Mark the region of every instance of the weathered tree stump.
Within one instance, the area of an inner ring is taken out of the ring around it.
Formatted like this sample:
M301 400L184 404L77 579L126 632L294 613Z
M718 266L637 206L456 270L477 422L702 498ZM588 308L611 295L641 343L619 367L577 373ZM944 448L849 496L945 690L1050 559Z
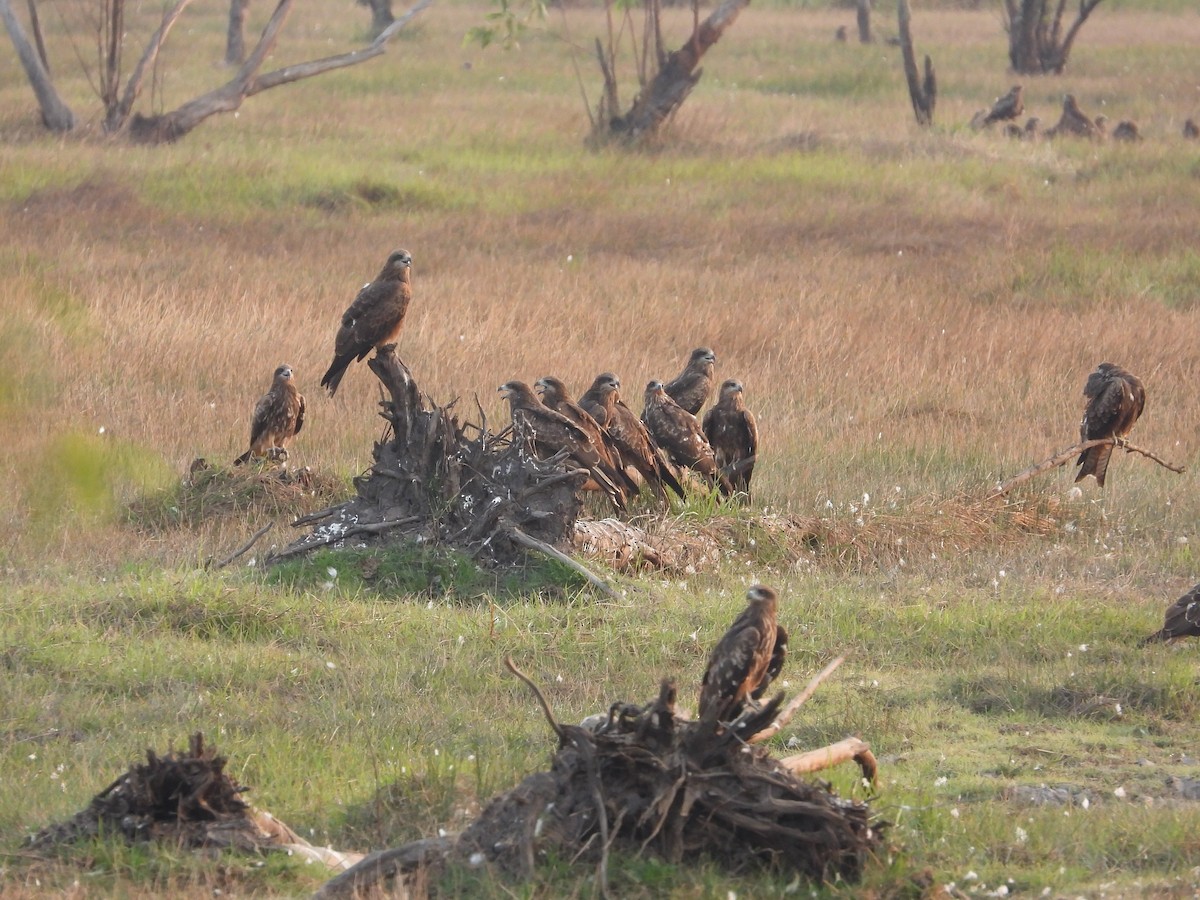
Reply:
M582 503L578 491L588 473L568 467L561 455L541 460L510 438L510 428L493 434L480 407L480 424L460 423L451 405L439 406L422 393L392 345L377 352L367 363L391 396L379 405L389 427L383 439L374 446L372 467L353 481L357 495L342 504L296 521L293 525L314 525L313 530L269 558L270 562L352 538L389 533L421 535L457 546L489 561L510 562L522 558L531 545L526 537L550 546L568 546Z

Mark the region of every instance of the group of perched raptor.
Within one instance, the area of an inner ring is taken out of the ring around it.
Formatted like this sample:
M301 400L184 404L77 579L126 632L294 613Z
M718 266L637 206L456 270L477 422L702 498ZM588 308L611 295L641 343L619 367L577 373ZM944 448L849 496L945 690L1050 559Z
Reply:
M1016 139L1031 140L1041 137L1076 136L1099 140L1109 137L1117 141L1137 142L1143 139L1137 124L1131 120L1121 120L1109 131L1108 116L1100 115L1093 118L1084 113L1074 95L1069 93L1064 96L1060 119L1054 126L1043 130L1040 117L1030 116L1022 127L1016 121L1025 113L1024 92L1023 86L1019 84L1014 86L1006 94L996 99L990 109L978 111L971 121L972 127L979 129L1003 122L1005 134ZM1200 128L1194 119L1188 118L1181 129L1183 137L1190 140L1200 138Z
M524 382L515 379L499 387L510 406L514 435L526 448L543 459L561 453L566 461L590 475L583 489L600 490L622 511L644 485L662 500L667 488L684 497L682 471L691 471L726 495L748 495L758 449L758 425L743 401L743 384L731 379L722 383L717 400L700 421L696 416L714 392L716 356L710 348L697 348L678 377L667 383L652 380L646 387L642 417L635 416L621 398L619 377L608 371L598 376L577 402L560 379L547 375L535 381L537 393ZM411 300L411 253L399 249L389 256L378 276L362 288L343 314L335 340L334 359L320 382L333 397L350 363L396 342ZM251 421L250 448L234 462L241 465L252 457L286 458L288 442L301 430L307 406L296 385L290 365L276 368L270 390L258 400Z

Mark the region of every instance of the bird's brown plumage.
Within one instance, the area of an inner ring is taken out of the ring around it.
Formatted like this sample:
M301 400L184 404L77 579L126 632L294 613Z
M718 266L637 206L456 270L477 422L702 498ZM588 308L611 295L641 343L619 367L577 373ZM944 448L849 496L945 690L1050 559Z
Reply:
M1084 388L1084 395L1087 401L1080 429L1081 441L1109 438L1121 438L1128 434L1145 407L1145 391L1141 380L1119 366L1105 362L1089 375ZM1088 475L1094 475L1099 486L1104 486L1106 473L1113 445L1101 445L1082 452L1076 463L1080 468L1075 480L1080 481Z
M611 467L605 464L600 452L592 443L588 433L565 416L545 406L525 382L512 380L499 387L499 391L509 401L514 433L540 456L552 456L565 449L570 460L578 467L583 468L619 509L624 509L624 495L618 484L620 477Z
M1113 139L1118 141L1139 142L1143 140L1141 133L1136 123L1130 120L1122 120L1116 127L1112 134Z
M786 644L786 631L783 646L776 655L778 628L776 620L778 599L775 591L762 585L754 585L747 593L747 606L734 621L712 650L702 679L698 713L701 719L729 722L739 714L747 699L762 695L769 683L768 673L774 657L778 667L782 667Z
M661 381L651 381L646 386L642 419L655 441L667 454L670 461L676 465L692 469L719 488L726 495L733 493L733 487L729 480L718 468L713 450L705 437L699 422L667 395Z
M592 445L596 449L605 468L606 473L610 473L626 498L636 495L641 489L625 472L620 460L619 449L613 440L589 413L575 401L561 380L552 376L542 376L535 384L535 388L540 395L542 403L550 409L563 415L586 433ZM592 489L601 489L598 484Z
M1200 584L1197 584L1167 608L1164 618L1164 625L1160 630L1143 639L1139 644L1144 645L1159 641L1170 642L1183 637L1200 636Z
M1023 86L1019 84L1013 86L1008 93L996 100L983 120L983 124L987 125L994 122L1011 120L1017 118L1024 112L1023 93Z
M676 378L665 385L665 391L678 405L693 415L697 414L712 393L715 381L715 353L705 346L693 350L686 366Z
M744 406L744 387L738 380L730 379L722 383L717 403L705 414L702 425L704 433L714 453L717 465L729 480L735 491L750 495L750 484L758 451L758 429L754 415Z
M336 335L334 360L320 382L332 397L335 393L351 361L362 360L374 348L381 348L395 342L402 327L412 294L410 278L412 259L407 250L395 250L388 258L378 276L360 290L352 303L343 314L340 327Z
M274 372L271 388L257 401L252 417L249 449L235 460L234 465L241 465L253 457L287 458L286 444L302 429L306 407L305 400L295 386L291 366L281 365Z
M620 398L620 381L614 373L606 372L598 376L579 401L580 406L596 420L616 447L622 469L632 469L640 475L659 499L666 499L665 487L669 488L682 498L684 494L683 488L670 466L663 458L657 445L645 425Z
M1096 139L1101 139L1103 135L1102 129L1096 123L1081 110L1077 100L1073 94L1065 94L1062 113L1058 122L1044 133L1046 137L1051 138L1061 135L1072 135Z
M1200 125L1190 118L1185 121L1182 131L1183 137L1190 140L1200 138Z

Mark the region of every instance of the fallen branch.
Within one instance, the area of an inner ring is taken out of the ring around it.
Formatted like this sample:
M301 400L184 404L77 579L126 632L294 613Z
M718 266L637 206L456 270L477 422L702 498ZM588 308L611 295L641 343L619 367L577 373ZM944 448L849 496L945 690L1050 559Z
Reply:
M803 691L790 701L773 721L765 728L750 737L746 743L753 744L764 742L777 734L791 719L799 708L814 694L817 689L845 660L845 656L839 656L826 665L824 669L812 678Z
M503 530L513 541L519 545L543 554L564 564L587 580L591 584L607 596L618 600L620 595L605 581L597 576L580 563L552 546L525 533L515 526L511 526Z
M314 900L327 900L338 897L371 896L371 888L380 882L443 862L450 854L459 835L455 834L436 838L417 840L396 848L387 849L370 854L355 865L322 885L314 895Z
M876 781L877 764L868 744L856 737L850 737L828 746L787 757L780 760L780 764L793 774L813 773L853 759L860 765L865 779L874 786Z
M373 523L350 525L343 531L335 531L331 529L330 533L313 540L290 546L271 555L267 561L273 563L286 558L360 534L376 534L421 521L423 516L409 516L403 518Z
M1120 438L1101 438L1078 443L1024 470L998 487L996 491L987 497L985 502L1004 496L1015 487L1026 482L1048 470L1062 466L1080 453L1098 446L1108 445L1133 453L1139 454L1157 463L1170 471L1181 474L1185 471L1185 467L1170 464L1152 452L1131 444Z
M274 523L268 522L267 524L256 531L251 538L232 553L211 567L217 569L224 568L242 556L251 549L258 540L272 528Z
M504 662L506 667L531 690L540 705L549 725L561 741L564 737L564 731L555 718L544 696L536 684L517 667L513 661L511 655L505 655Z

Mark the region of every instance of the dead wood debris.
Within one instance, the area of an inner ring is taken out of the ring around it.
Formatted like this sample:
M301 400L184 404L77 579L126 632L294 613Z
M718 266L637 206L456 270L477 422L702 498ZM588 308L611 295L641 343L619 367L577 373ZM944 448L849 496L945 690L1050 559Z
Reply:
M243 788L225 770L227 761L196 733L190 738L188 750L160 755L148 749L146 763L137 763L93 798L87 807L68 820L45 827L29 839L31 848L46 848L108 835L120 835L131 843L156 840L187 849L230 848L252 853L281 848L337 869L344 869L362 860L362 855L314 847L269 813L258 810L242 799Z
M524 679L534 690L559 741L549 771L537 772L491 802L471 825L456 835L418 841L374 854L325 884L315 896L325 898L360 895L385 884L401 889L418 880L425 884L447 864L478 868L513 877L529 877L539 861L547 855L594 862L603 891L610 848L654 853L675 864L707 857L736 872L764 865L792 871L815 880L857 880L868 857L880 845L882 824L873 821L867 804L837 797L826 785L803 781L763 748L750 746L739 736L764 730L780 710L782 695L749 716L737 729L677 716L675 681L664 679L658 698L642 707L620 702L579 726L558 723L532 683ZM850 739L809 755L834 756L870 752L860 740Z

